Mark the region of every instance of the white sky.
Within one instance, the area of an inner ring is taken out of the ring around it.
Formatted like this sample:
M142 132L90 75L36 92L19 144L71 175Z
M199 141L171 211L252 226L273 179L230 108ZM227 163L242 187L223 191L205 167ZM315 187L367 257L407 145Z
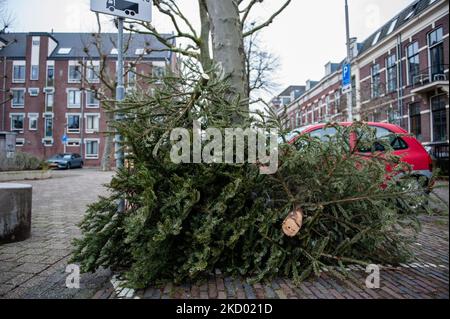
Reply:
M302 85L307 79L318 80L324 76L324 66L328 61L339 62L346 56L345 38L344 0L293 0L290 6L277 19L271 26L263 31L261 38L267 49L280 58L281 68L274 77L280 85L280 90L289 85L294 84ZM96 30L95 15L89 11L89 0L7 0L7 7L15 17L12 31L34 31L77 32L82 31L91 32ZM356 36L361 41L372 33L410 3L413 0L349 0L350 12L351 36ZM273 12L285 0L266 0L254 13L252 19L262 20ZM190 19L197 25L197 0L178 0L180 6ZM154 17L154 25L164 32L171 32L170 23L155 12ZM104 31L115 31L109 21L105 16Z

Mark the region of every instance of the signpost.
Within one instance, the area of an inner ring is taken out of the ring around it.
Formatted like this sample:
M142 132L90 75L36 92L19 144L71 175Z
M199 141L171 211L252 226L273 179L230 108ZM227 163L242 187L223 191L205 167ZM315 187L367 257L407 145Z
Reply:
M125 18L147 22L151 22L152 16L152 0L91 0L91 11L111 15L118 17L118 39L117 43L118 49L117 78L116 99L118 103L122 102L125 98L124 75L124 53L123 36L124 22ZM115 150L116 170L124 167L124 154L122 148L122 138L120 134L115 134ZM120 200L118 204L118 212L124 212L124 201ZM115 118L116 121L120 121L124 118L122 114L116 113ZM115 109L119 109L118 104Z
M68 137L65 133L62 137L62 141L64 146L64 153L67 153L67 147Z
M346 94L346 93L350 92L352 88L351 77L351 65L347 63L345 65L344 63L342 74L343 74L342 85L342 93Z

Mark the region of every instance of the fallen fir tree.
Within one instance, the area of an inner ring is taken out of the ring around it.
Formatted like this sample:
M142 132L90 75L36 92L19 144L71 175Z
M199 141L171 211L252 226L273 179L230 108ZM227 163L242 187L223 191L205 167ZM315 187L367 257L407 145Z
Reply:
M80 264L84 272L94 271L101 266L121 271L131 287L142 288L157 281L179 282L196 280L218 268L228 275L242 275L256 282L280 275L290 277L297 283L314 274L319 275L321 268L356 263L401 263L411 258L409 244L420 227L416 209L423 199L423 191L417 187L417 181L408 175L409 168L389 152L362 157L358 150L370 149L376 139L375 133L360 122L346 128L334 126L337 132L326 141L302 135L293 146L283 141L279 145L279 170L273 175L262 175L256 164L174 164L169 156L171 144L168 138L173 128L185 128L193 135L192 121L199 120L204 131L208 126L223 129L237 126L244 129L254 125L256 114L252 117L243 117L238 126L235 120L240 100L230 101L225 80L203 77L192 66L190 71L180 76L168 76L151 97L139 91L121 105L127 119L114 125L125 138L128 156L126 168L118 172L109 185L110 195L91 205L81 225L83 237L75 241L73 261ZM282 120L272 117L259 119L258 126L282 129ZM117 200L126 199L126 211L117 213ZM289 238L282 230L287 224L296 227ZM358 135L356 148L349 143L351 133ZM392 172L387 173L386 166L393 167ZM297 212L290 221L290 212ZM403 172L403 178L398 178L398 172Z

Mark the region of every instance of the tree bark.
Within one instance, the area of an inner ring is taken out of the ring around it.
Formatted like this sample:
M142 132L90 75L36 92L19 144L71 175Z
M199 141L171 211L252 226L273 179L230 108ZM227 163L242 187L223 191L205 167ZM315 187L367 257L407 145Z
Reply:
M111 171L112 169L111 160L112 152L114 141L113 136L109 133L113 131L113 130L110 125L110 124L114 119L114 117L112 113L108 112L106 112L105 117L106 115L107 127L107 132L105 135L105 142L103 148L103 155L101 161L101 170L104 171Z
M242 102L242 107L248 111L248 101L247 78L245 63L245 53L243 37L243 27L240 18L239 9L237 0L205 0L211 26L211 30L213 46L213 59L221 68L224 76L229 79L230 89L230 100L240 98Z

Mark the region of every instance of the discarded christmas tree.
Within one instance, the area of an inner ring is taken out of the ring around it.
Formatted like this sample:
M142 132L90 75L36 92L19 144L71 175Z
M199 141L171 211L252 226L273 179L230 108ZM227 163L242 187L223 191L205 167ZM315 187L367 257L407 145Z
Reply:
M419 226L416 207L423 199L421 191L413 187L417 182L408 176L409 168L388 152L383 155L361 156L360 149L369 150L375 141L375 134L363 124L357 123L348 128L335 127L336 133L325 141L302 135L293 146L284 141L279 144L279 170L273 175L261 175L259 166L254 164L174 164L170 157L171 145L169 134L175 128L185 128L193 135L193 120L200 121L202 130L212 127L220 129L239 127L245 129L256 125L266 128L278 128L283 137L282 121L272 116L260 118L244 114L236 121L240 101L229 99L227 82L219 77L207 78L190 63L188 70L177 75L169 75L157 88L153 97L137 92L121 106L127 119L114 125L125 138L128 165L115 176L109 186L111 194L90 206L81 227L83 236L76 241L73 261L81 265L83 271L93 271L102 266L121 271L131 287L141 288L160 280L180 282L198 279L217 268L228 274L245 276L256 281L276 276L288 276L299 282L314 273L318 275L323 266L339 266L348 263L395 263L407 261L411 256L408 246ZM292 237L285 236L283 223L291 212L301 212L301 222L295 213ZM116 202L120 197L126 200L126 211L118 214ZM356 147L349 144L351 133L358 135ZM403 179L395 177L399 171L405 172ZM393 172L386 173L386 166L393 167Z

